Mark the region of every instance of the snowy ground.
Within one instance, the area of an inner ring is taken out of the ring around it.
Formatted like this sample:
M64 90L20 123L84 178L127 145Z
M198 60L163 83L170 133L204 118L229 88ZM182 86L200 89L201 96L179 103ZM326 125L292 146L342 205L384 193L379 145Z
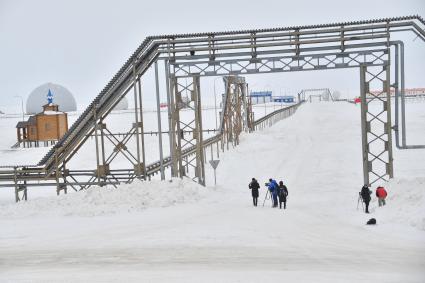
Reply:
M425 282L425 150L394 151L396 178L388 184L389 197L386 207L378 208L375 198L371 204L371 214L367 215L356 209L358 193L362 185L360 123L359 107L346 103L318 103L303 105L295 115L263 131L243 136L240 146L220 155L217 187L201 188L187 180L176 180L143 184L136 183L115 189L97 189L55 197L32 199L25 203L0 202L0 282L102 282L106 281L171 282ZM270 176L284 181L289 187L288 210L271 209L269 200L262 206L265 192L263 184ZM425 142L424 104L409 104L409 118L415 131L415 137ZM252 207L248 183L253 176L262 184L258 207ZM376 226L363 225L372 216L379 222ZM208 170L207 183L212 184L212 171Z

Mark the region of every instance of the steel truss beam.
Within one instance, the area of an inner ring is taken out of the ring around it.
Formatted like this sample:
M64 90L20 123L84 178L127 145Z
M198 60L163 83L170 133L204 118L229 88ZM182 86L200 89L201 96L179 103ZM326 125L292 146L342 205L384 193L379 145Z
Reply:
M390 178L393 178L393 163L392 146L391 123L390 78L390 65L379 67L361 65L360 70L361 104L362 151L363 153L363 176L365 185L371 185L377 182L386 181ZM371 92L372 89L377 89L381 90L376 94Z
M248 130L248 121L251 114L248 113L248 107L246 99L247 89L247 85L245 81L245 78L236 76L227 76L223 78L225 86L225 97L224 106L225 104L222 121L222 140L221 147L224 149L225 144L229 150L229 143L235 146L239 145L239 137L242 131Z
M321 54L305 54L301 56L290 56L264 57L253 60L250 58L245 58L229 60L215 60L213 64L209 61L192 61L176 62L172 64L175 68L175 77L186 77L195 75L206 76L219 76L282 72L318 70L359 67L361 65L370 65L379 66L386 65L388 61L388 48L385 49L343 52L337 52Z
M175 103L171 105L172 111L171 133L174 146L171 150L174 157L173 164L174 169L173 172L178 173L179 177L188 176L193 170L194 175L192 179L205 186L205 175L203 146L202 113L200 89L200 80L199 76L193 76L188 79L179 78L172 76L171 84L172 93ZM194 157L183 158L183 150L190 147L196 148L196 153ZM180 110L186 109L185 114L191 116L185 120L180 117ZM185 134L188 130L192 134Z

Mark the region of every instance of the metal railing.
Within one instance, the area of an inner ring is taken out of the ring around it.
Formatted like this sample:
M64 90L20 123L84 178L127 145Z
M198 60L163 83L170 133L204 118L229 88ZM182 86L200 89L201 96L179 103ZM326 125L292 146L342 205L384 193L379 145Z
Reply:
M275 111L255 121L253 124L255 130L260 130L265 128L266 127L270 127L277 122L281 120L289 117L293 115L301 104L305 102L303 101L300 102L289 107L283 108Z

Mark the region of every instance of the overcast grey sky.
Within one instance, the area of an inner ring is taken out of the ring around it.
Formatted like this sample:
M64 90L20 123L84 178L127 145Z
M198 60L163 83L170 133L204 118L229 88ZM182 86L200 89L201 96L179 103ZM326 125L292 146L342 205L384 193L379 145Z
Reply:
M13 95L20 95L26 98L33 89L46 82L58 83L68 88L75 96L80 110L94 98L146 36L160 34L198 32L301 25L417 14L425 16L425 0L383 1L362 0L344 1L307 1L303 0L291 1L230 1L226 0L204 1L199 0L161 1L135 1L131 0L109 1L94 1L74 0L70 1L48 0L25 1L13 0L0 0L0 110L18 110L18 100ZM350 90L355 92L358 88L358 72L354 70L338 71L289 73L249 78L251 84L259 89L270 88L276 93L310 87L328 87L345 91ZM425 44L409 34L403 38L407 45L407 87L425 87L423 62L425 62Z

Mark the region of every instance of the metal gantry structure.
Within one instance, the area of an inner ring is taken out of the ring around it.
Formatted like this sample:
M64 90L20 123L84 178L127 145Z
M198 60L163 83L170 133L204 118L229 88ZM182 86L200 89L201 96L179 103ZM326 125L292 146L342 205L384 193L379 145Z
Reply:
M308 96L308 99L311 103L312 101L312 97L316 97L319 98L319 101L334 101L334 99L331 92L329 88L317 88L313 89L304 89L296 95L298 96L298 100L305 100L306 96Z
M222 122L224 134L222 136L222 149L226 143L227 145L227 149L229 149L229 144L235 146L239 145L239 135L246 129L248 129L249 117L252 116L248 113L247 90L247 84L244 77L234 76L224 76L225 90L225 99L224 103L225 107L222 115L223 119Z
M253 121L249 103L244 97L245 87L240 76L269 73L355 68L359 69L361 85L362 109L361 114L364 182L370 184L393 177L393 166L391 128L399 135L398 121L392 128L391 118L390 87L395 88L397 97L403 101L404 77L403 45L401 41L392 41L393 35L400 32L412 32L425 43L425 22L419 15L362 21L268 29L154 36L147 37L112 79L81 115L61 140L35 166L14 166L0 170L0 186L14 186L17 193L29 186L54 185L58 191L70 187L76 190L93 185L114 185L138 178L146 180L159 172L164 179L165 169L169 168L173 177L189 176L201 184L205 184L205 149L223 141L237 143L242 124L251 131L264 125L264 121L257 123ZM164 77L168 108L168 120L163 122L158 114L158 129L161 133L161 123L168 123L169 157L163 157L162 139L159 141L160 161L146 165L146 150L144 142L144 128L141 86L148 68L155 68L155 80L159 102L159 77L158 66L160 62L165 68ZM222 111L222 125L218 134L207 139L203 138L201 78L209 76L229 77L227 95ZM135 100L135 122L124 137L118 138L109 130L105 120L122 98L132 92ZM96 141L96 168L68 168L68 163L93 134ZM113 161L118 154L123 156L132 164L126 168L115 168ZM130 141L138 143L136 149L131 151L127 145ZM407 147L405 140L405 124L402 128L402 146ZM382 91L378 94L372 94L371 89L378 85ZM108 140L113 146L112 152L108 153L105 144ZM181 116L183 109L190 118L185 120ZM390 75L392 69L396 75L393 83ZM283 112L278 112L276 117L283 117ZM402 119L405 111L401 102ZM394 63L391 53L395 52ZM268 116L268 121L276 119ZM224 121L223 117L232 117ZM398 103L396 109L398 115Z

